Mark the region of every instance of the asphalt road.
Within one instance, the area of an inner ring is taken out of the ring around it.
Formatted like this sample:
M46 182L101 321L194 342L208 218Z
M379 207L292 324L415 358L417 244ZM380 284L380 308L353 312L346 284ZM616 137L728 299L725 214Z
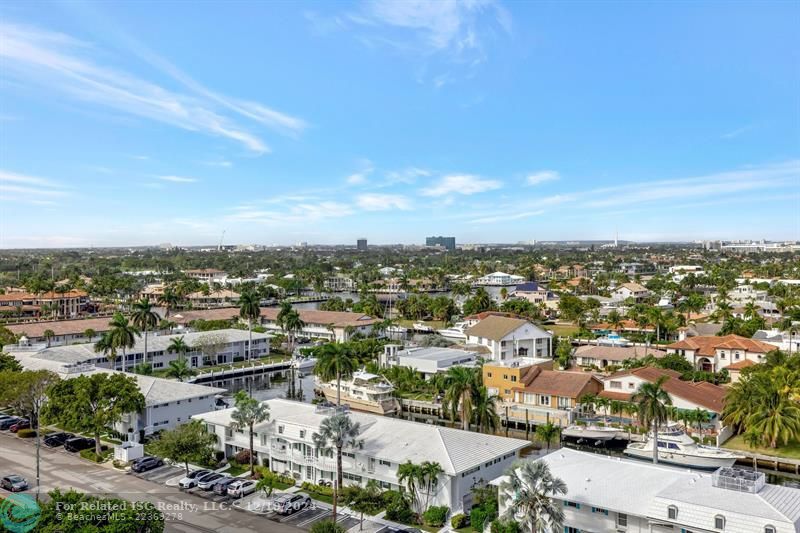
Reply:
M166 531L187 533L200 532L243 533L250 532L298 533L307 528L300 524L294 525L290 522L273 521L267 518L231 508L229 503L218 501L183 492L165 485L160 475L152 481L103 466L97 466L59 448L53 449L41 446L41 488L42 494L57 487L63 490L71 488L80 491L108 497L118 497L133 501L149 501L157 505L166 514ZM26 478L33 487L35 483L35 450L32 440L21 439L7 432L0 432L0 475L19 474Z

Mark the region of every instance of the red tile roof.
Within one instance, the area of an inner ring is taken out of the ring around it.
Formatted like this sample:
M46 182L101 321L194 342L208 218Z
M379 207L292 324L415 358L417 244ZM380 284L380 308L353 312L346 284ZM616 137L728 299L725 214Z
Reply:
M727 391L722 387L706 382L697 382L683 381L679 379L680 373L672 370L649 367L643 367L616 373L608 377L604 381L625 375L633 375L648 382L655 383L661 376L666 376L667 380L662 385L663 389L669 394L698 405L712 412L721 413L724 405L724 398Z
M682 350L690 350L694 351L699 355L714 356L717 349L735 349L756 353L766 353L771 351L777 349L777 346L760 341L736 335L728 335L724 336L703 336L689 337L681 341L665 346L669 349Z
M553 395L572 398L577 398L582 395L587 386L594 381L600 386L599 380L590 373L582 372L574 372L543 370L539 367L535 367L523 378L527 386L515 388L514 391L522 391L532 393Z
M740 370L755 365L758 364L748 359L744 359L725 367L729 370Z

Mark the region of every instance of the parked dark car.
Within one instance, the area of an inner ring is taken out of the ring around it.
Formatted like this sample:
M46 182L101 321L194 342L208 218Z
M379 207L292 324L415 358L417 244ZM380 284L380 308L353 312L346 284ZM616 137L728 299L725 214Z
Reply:
M73 438L66 440L64 444L64 449L69 452L78 452L82 450L94 448L95 446L95 440L91 438L79 437L73 437Z
M305 508L311 504L311 500L309 496L302 494L283 494L274 499L273 503L275 512L284 515L288 515Z
M31 429L31 422L27 419L20 419L13 425L9 429L11 432L16 433L22 429Z
M5 489L11 492L18 492L23 491L28 489L29 487L27 480L21 476L14 474L3 477L0 481L0 486Z
M12 416L2 420L0 420L0 430L8 430L21 419L20 417Z
M217 494L222 495L227 495L228 487L239 480L238 478L234 477L230 477L221 480L216 483L213 487L213 491Z
M45 436L43 440L44 444L49 447L58 447L63 445L68 440L74 437L74 435L70 433L62 432L57 433L52 433Z
M135 472L140 473L144 472L160 467L164 465L164 461L158 457L146 456L134 462L131 467L131 470Z

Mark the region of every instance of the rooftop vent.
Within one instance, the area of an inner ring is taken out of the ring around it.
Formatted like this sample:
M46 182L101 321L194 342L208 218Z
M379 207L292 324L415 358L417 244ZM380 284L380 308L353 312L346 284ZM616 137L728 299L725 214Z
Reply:
M724 467L715 471L712 475L712 484L714 487L742 492L753 493L758 493L765 484L766 480L765 474L759 472L738 468L728 467Z

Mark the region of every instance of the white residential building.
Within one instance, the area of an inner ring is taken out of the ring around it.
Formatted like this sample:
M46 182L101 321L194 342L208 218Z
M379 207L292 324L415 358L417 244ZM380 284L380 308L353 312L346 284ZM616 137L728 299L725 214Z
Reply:
M637 283L629 282L631 283L624 283L618 286L611 292L612 298L617 301L624 301L630 298L637 302L641 302L650 296L650 292L643 286Z
M142 412L124 414L122 421L116 425L115 429L124 435L128 435L128 440L139 441L144 436L149 435L157 431L172 429L190 420L192 416L214 410L217 395L224 393L225 389L136 374L124 374L136 379L139 388L145 399L145 408ZM84 375L90 375L98 373L120 373L113 370L97 367L91 364L78 364L59 361L43 357L39 354L14 351L13 355L26 370L48 370L55 373L62 379L69 379Z
M724 336L704 336L688 337L678 342L670 344L665 347L668 354L675 353L681 355L699 370L717 372L731 365L747 359L755 363L760 363L766 354L776 349L776 345L736 335L726 335Z
M384 489L399 489L401 484L396 475L398 465L410 461L417 464L427 461L439 463L443 471L430 498L433 505L446 505L455 512L471 508L472 488L499 476L518 459L520 450L529 445L528 441L495 436L364 413L350 413L350 417L360 425L361 448L346 448L343 459L344 483L362 485L373 479ZM270 421L255 426L254 447L258 462L280 473L287 473L299 481L319 482L335 480L336 461L334 454L321 452L313 444L313 435L319 428L323 420L334 413L334 409L281 399L265 401L270 410ZM217 448L229 455L250 447L248 432L231 430L231 408L197 415L193 418L205 421L209 431L218 436Z
M184 274L188 277L206 283L224 283L227 277L227 273L221 270L210 268L206 268L204 269L193 269L184 271Z
M445 372L450 368L457 366L474 366L479 354L474 351L453 348L439 347L417 347L402 349L397 345L389 345L384 346L384 353L381 362L381 366L394 366L409 367L421 373L427 378L439 373Z
M540 328L526 320L492 315L485 318L465 331L467 338L467 344L475 344L487 347L493 361L511 360L519 357L552 358L552 334Z
M381 320L359 313L297 309L298 313L304 325L299 334L304 336L329 340L336 342L346 342L352 334L357 333L367 335L371 332L374 325ZM270 332L283 333L277 322L277 316L281 309L273 307L261 308L261 322Z
M564 533L593 532L648 533L800 533L800 490L765 483L765 474L736 468L720 469L713 473L694 471L562 448L539 459L547 464L552 474L566 483L567 493L554 498L564 511ZM514 500L501 489L499 503L501 517ZM492 481L493 485L503 486L504 476Z
M491 286L507 286L519 284L525 281L525 276L513 275L498 271L481 277L474 281L474 285Z
M339 274L328 277L324 282L324 286L326 290L333 292L347 292L356 290L356 283L352 278Z
M178 359L181 355L171 352L167 350L174 339L182 338L191 349L184 355L191 367L197 367L228 363L248 358L248 331L239 329L224 329L205 332L191 332L169 335L148 335L148 344L147 359L155 370L168 367L170 361ZM64 364L89 364L111 369L112 364L105 354L96 352L92 343L77 344L47 347L46 344L31 344L21 340L20 345L6 347L6 351L15 351ZM114 366L119 370L131 368L138 364L145 362L144 353L144 338L137 335L134 347L125 351L124 363L122 350L118 350ZM263 357L269 354L271 335L253 332L252 337L253 358ZM203 344L209 347L203 353Z

